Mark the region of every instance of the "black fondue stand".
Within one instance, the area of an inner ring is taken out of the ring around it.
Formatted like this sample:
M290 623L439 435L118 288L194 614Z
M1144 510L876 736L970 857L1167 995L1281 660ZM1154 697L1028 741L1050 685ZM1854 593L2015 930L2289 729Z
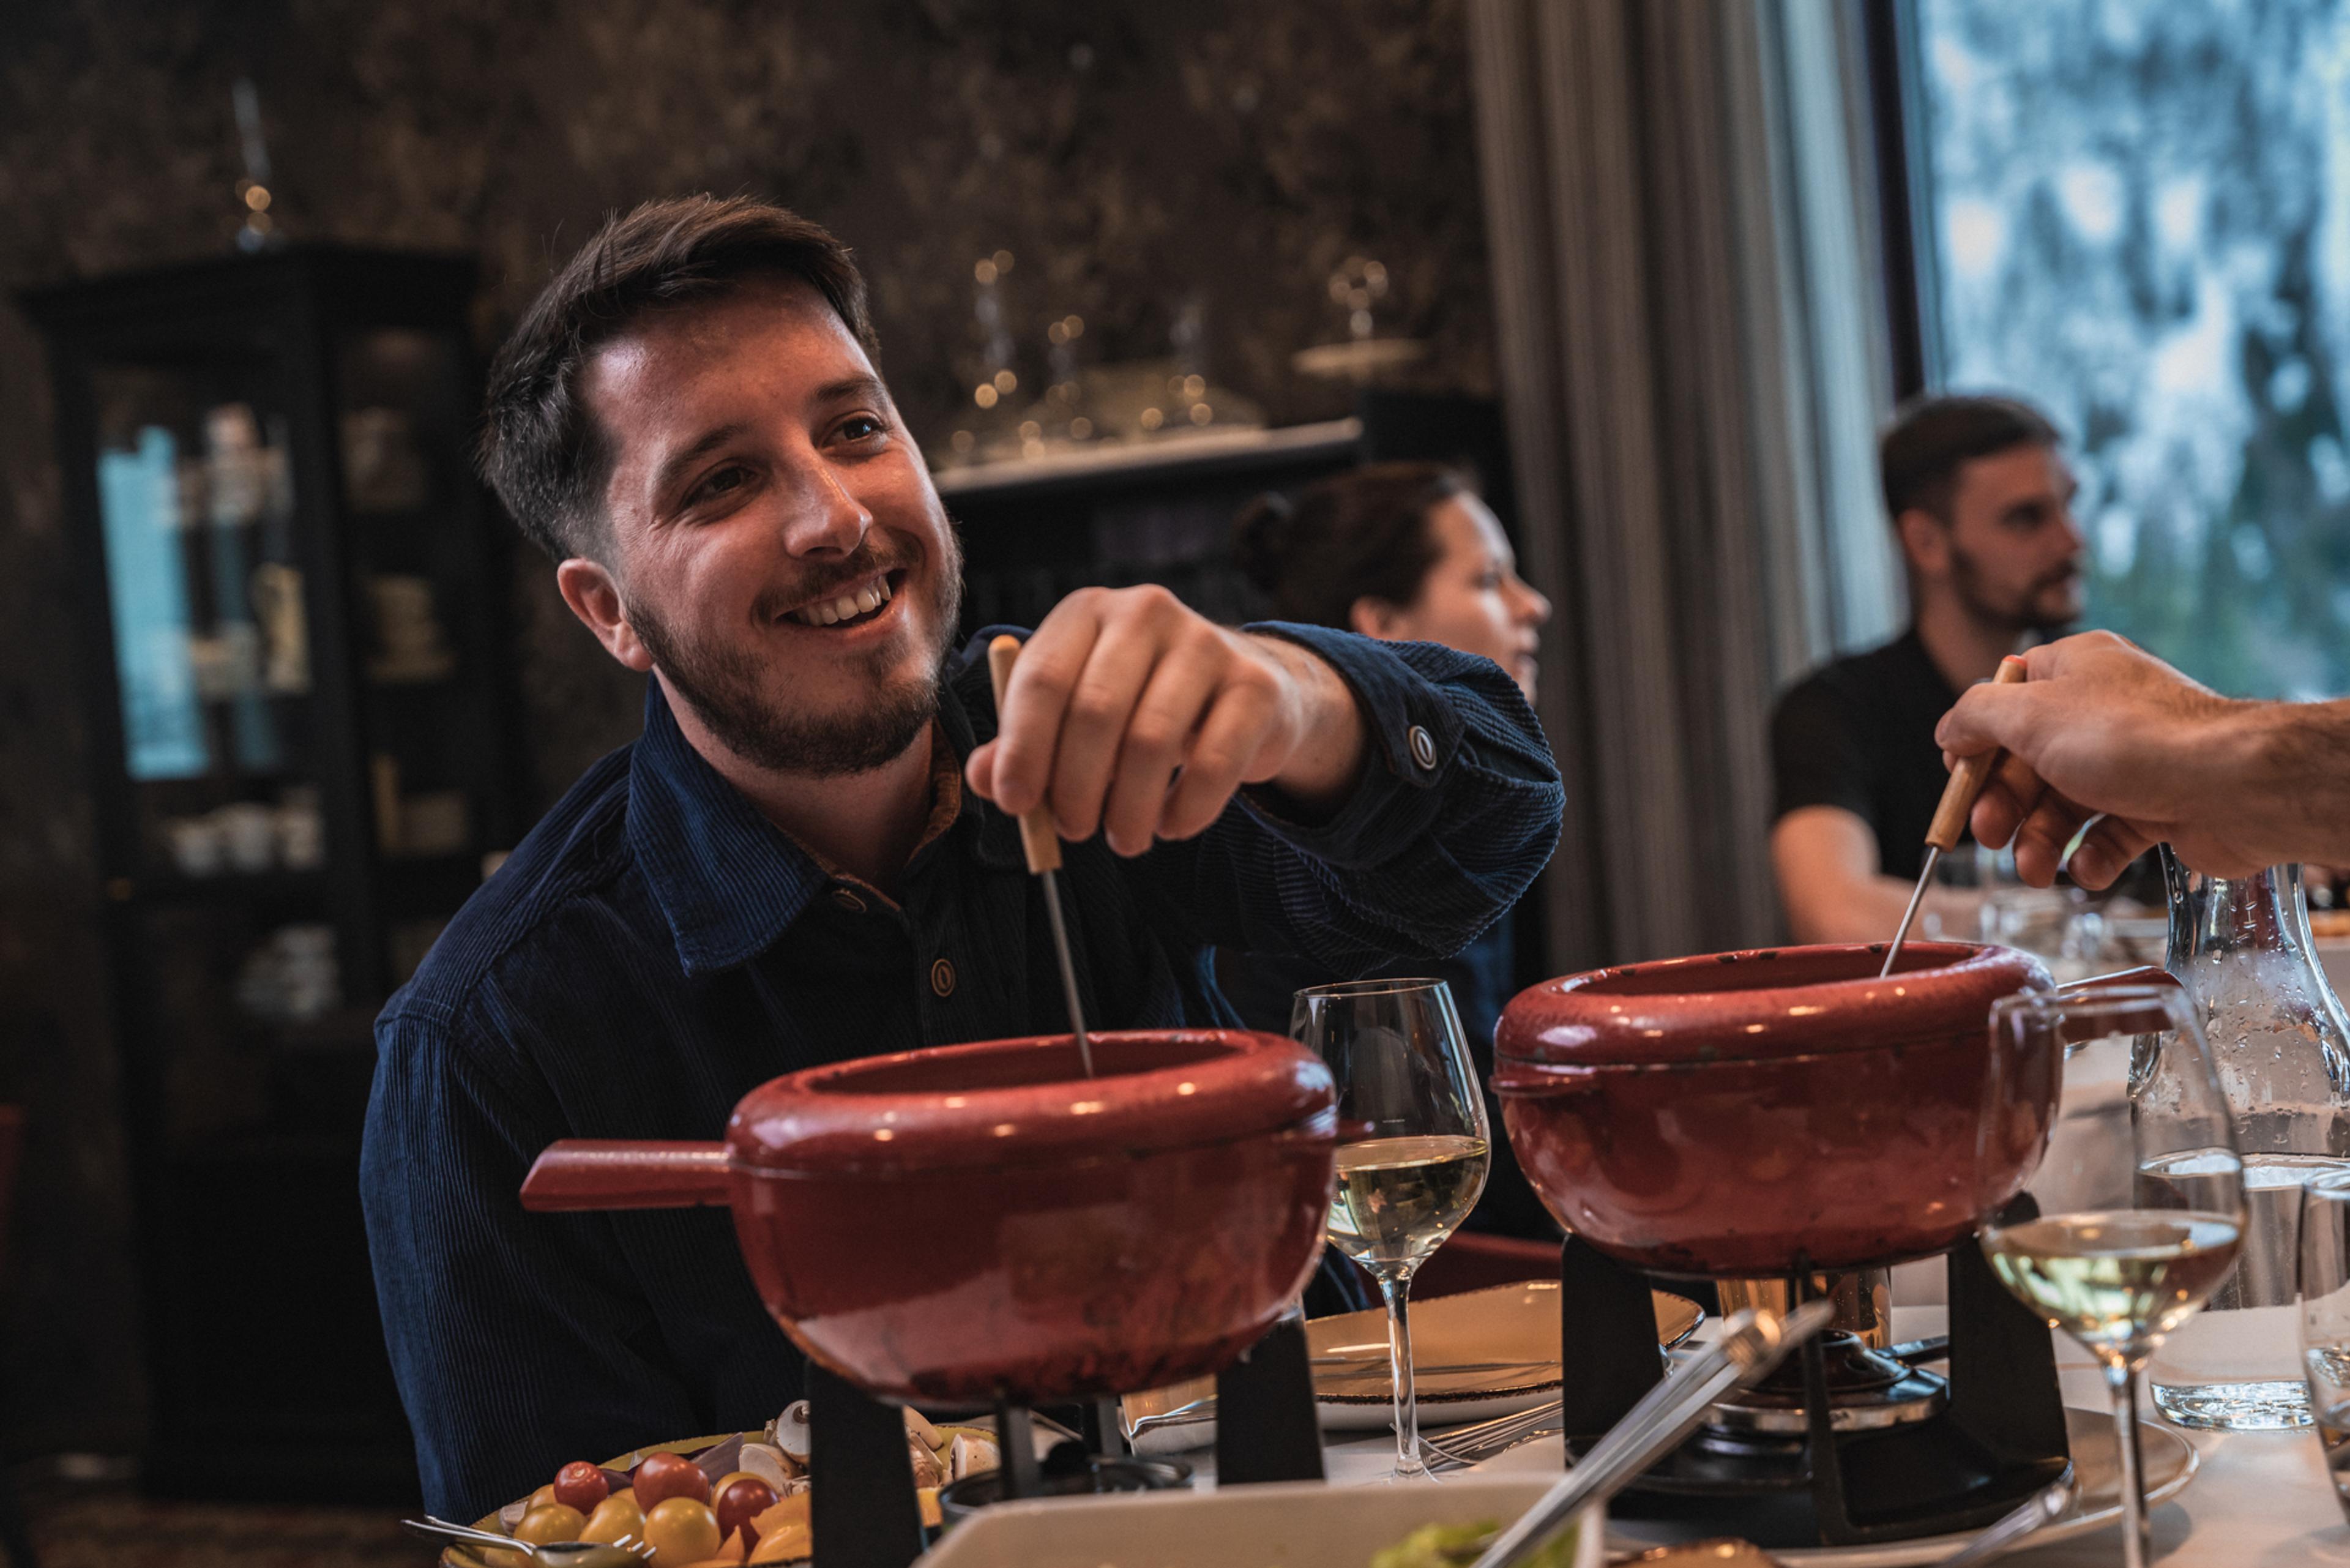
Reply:
M1946 1252L1950 1328L1946 1402L1925 1417L1866 1429L1836 1430L1831 1372L1851 1336L1819 1334L1761 1387L1783 1389L1804 1416L1800 1435L1778 1436L1709 1424L1610 1503L1617 1517L1669 1520L1772 1547L1866 1545L1985 1527L2071 1469L2069 1443L2049 1327L2000 1284L1972 1236ZM1662 1377L1648 1278L1571 1237L1563 1248L1561 1300L1564 1427L1571 1463ZM1813 1271L1801 1267L1787 1279L1796 1300L1814 1296ZM2020 1219L2037 1212L2028 1198L2019 1198Z
M851 1382L810 1361L807 1370L811 1450L811 1530L826 1568L906 1568L929 1544L919 1510L901 1407L869 1396ZM1218 1377L1218 1486L1325 1479L1304 1320L1286 1316ZM1027 1437L1029 1410L1005 1397L994 1407L1004 1500L1048 1494ZM1084 1406L1085 1448L1115 1459L1126 1452L1114 1396Z

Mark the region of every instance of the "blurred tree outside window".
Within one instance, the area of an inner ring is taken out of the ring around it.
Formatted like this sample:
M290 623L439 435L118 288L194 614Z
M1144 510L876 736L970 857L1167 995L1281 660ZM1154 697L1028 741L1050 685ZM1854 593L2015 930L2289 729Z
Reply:
M1939 389L2012 391L2048 410L2065 431L2082 490L2076 511L2091 545L2089 623L2121 631L2228 693L2305 698L2350 693L2350 0L1912 0L1917 67L1910 119L1923 163L1921 289L1930 376Z

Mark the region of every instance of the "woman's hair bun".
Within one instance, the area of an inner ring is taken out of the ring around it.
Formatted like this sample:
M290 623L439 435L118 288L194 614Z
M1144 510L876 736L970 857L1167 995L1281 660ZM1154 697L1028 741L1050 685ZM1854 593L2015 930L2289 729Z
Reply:
M1232 546L1235 565L1257 588L1274 594L1285 574L1294 544L1295 507L1286 496L1276 491L1266 491L1249 503L1234 519Z

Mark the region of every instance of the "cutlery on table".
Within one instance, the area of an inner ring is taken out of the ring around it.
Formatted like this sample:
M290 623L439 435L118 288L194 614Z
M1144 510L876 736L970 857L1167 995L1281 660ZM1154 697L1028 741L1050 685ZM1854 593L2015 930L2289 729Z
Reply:
M2074 1490L2070 1481L2059 1481L2041 1490L2026 1501L1988 1527L1960 1551L1941 1560L1936 1568L1960 1568L1963 1565L1985 1562L2005 1552L2026 1536L2063 1517L2074 1501Z
M1556 1357L1523 1360L1415 1364L1418 1376L1486 1374L1556 1369L1562 1365ZM1386 1378L1393 1375L1387 1352L1383 1346L1378 1357L1344 1355L1315 1355L1310 1361L1316 1373L1336 1376L1372 1376Z

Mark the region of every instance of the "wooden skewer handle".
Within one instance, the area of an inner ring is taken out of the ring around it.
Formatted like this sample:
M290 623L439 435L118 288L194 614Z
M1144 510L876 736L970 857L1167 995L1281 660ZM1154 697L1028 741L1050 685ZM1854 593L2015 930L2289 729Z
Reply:
M1973 807L2004 752L1995 750L1960 760L1953 769L1924 840L1928 846L1948 852L1955 849ZM2028 668L2022 657L2011 655L2004 658L1993 678L1994 684L2020 683L2028 678Z
M1020 818L1022 839L1028 869L1035 874L1047 873L1062 866L1060 842L1048 806L1041 804ZM1022 649L1021 639L1005 633L993 639L987 651L994 699L1000 721L1010 678Z

